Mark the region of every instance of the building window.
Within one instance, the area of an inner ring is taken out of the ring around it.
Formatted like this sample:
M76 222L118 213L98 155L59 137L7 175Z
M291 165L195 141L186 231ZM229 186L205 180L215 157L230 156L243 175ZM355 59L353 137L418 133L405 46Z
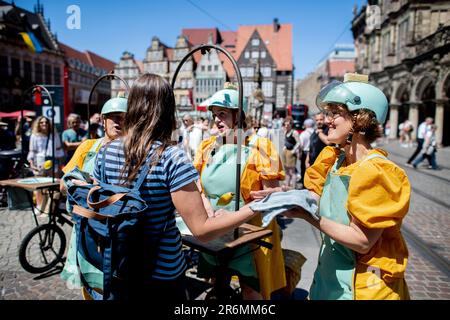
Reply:
M253 58L259 58L259 51L252 51L251 56Z
M253 82L244 82L243 85L243 95L247 97L251 95L256 87L256 84Z
M208 72L212 71L212 66L210 65L209 64L207 68Z
M266 77L270 77L271 75L271 67L263 67L262 66L261 71L262 76Z
M273 95L273 82L271 81L263 81L262 84L262 90L265 97L272 97Z
M45 80L46 84L53 84L52 80L52 76L51 67L50 65L45 65Z
M12 76L15 77L20 77L20 60L13 58L11 59L12 71Z
M204 72L205 71L205 67L203 64L201 67L201 71Z
M214 71L218 71L218 65L214 65Z
M23 62L24 66L24 79L28 82L26 83L31 84L32 80L32 75L31 62L29 61L25 61Z
M35 63L35 82L38 84L42 84L43 82L43 68L41 63Z
M248 59L250 56L250 52L249 51L245 51L244 53L244 57Z
M60 85L61 83L61 75L60 68L58 67L54 67L54 84L56 85Z
M251 42L252 46L258 46L260 42L259 39L256 38L251 40L253 41Z
M9 74L8 69L8 57L4 56L0 56L0 77L2 80L6 80L6 78Z
M252 67L248 67L247 70L247 77L253 77L254 75L254 68Z
M260 55L261 53L261 58L266 58L266 51L262 50L264 51L261 51Z

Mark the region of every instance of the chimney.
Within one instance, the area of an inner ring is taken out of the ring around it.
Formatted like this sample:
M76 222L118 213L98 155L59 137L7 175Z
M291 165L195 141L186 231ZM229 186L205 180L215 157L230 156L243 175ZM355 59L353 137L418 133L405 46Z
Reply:
M278 32L279 28L280 28L280 24L278 22L278 18L274 18L273 21L273 28L274 32Z

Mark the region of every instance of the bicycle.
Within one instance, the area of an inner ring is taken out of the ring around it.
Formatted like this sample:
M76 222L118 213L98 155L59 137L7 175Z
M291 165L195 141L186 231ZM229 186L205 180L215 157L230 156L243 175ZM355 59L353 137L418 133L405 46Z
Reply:
M48 223L39 225L39 223L23 239L19 248L19 261L22 267L27 271L31 273L43 273L52 269L59 263L63 261L67 242L64 230L60 227L67 223L69 226L73 226L73 222L65 215L69 215L65 209L60 206L65 204L59 199L52 199L55 196L54 191L50 191L51 202L57 200L53 210L53 202L50 206L50 212L47 213L49 218Z

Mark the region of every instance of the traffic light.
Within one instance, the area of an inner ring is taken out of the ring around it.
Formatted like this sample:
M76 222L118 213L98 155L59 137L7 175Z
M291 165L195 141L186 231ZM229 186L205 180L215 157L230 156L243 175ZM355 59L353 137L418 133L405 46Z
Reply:
M34 104L37 106L41 106L42 104L42 92L40 87L35 87L34 91L33 89L34 100Z

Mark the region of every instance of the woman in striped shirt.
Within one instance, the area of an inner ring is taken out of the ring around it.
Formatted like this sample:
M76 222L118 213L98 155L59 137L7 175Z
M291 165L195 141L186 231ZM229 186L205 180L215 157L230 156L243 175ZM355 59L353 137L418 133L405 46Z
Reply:
M173 91L168 82L158 75L144 73L133 83L128 99L128 111L124 124L124 137L109 144L103 159L103 151L99 151L93 176L100 181L100 165L105 160L105 178L107 183L133 186L146 159L151 156L152 167L140 190L142 196L147 202L149 208L145 225L145 236L158 240L158 254L154 269L148 272L148 298L186 300L186 296L184 271L186 266L182 249L181 235L176 225L175 210L179 213L195 237L202 241L209 241L230 231L253 217L255 213L246 207L232 214L218 212L215 217L207 217L196 181L200 178L184 151L171 144L171 135L176 123L175 114L175 101Z

